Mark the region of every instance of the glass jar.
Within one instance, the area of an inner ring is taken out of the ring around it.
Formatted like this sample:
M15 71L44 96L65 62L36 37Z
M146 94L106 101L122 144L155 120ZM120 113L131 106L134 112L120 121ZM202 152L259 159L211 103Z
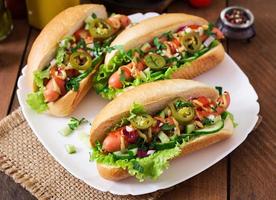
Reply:
M9 11L6 7L4 0L0 0L0 41L4 39L9 35L13 28L12 20L11 15Z

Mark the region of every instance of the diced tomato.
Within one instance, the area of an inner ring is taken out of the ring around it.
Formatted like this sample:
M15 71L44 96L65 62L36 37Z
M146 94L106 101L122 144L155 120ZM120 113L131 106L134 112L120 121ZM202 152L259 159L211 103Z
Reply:
M173 43L176 47L179 47L181 44L179 40L175 38L174 37L172 41Z
M117 130L110 132L104 140L103 143L103 147L102 147L105 152L112 152L119 151L121 148L121 138L122 132L121 134L121 129L117 129Z
M169 117L165 119L166 120L164 121L170 125L174 125L174 120L170 117Z
M161 126L160 128L158 124L157 126L151 127L152 131L152 133L159 133L161 129Z
M202 120L210 115L211 113L201 109L202 108L198 108L197 110L196 108L196 115L198 119Z
M204 97L205 96L201 96L196 99L201 103L202 103L203 106L205 106L209 105L210 102L209 102L208 98Z
M74 35L75 37L78 42L81 38L85 39L89 37L91 37L88 31L82 28L78 30L74 33Z
M223 33L217 28L215 26L212 31L212 32L216 34L217 39L223 39L224 37Z
M193 24L195 25L188 25L189 28L193 29L197 29L201 26L199 25L197 25Z
M127 17L129 16L121 15L119 19L121 24L123 27L127 27L130 23L131 22L129 18Z
M111 75L108 82L109 86L113 88L117 88L118 89L123 87L123 85L120 80L120 75L119 71L117 71Z

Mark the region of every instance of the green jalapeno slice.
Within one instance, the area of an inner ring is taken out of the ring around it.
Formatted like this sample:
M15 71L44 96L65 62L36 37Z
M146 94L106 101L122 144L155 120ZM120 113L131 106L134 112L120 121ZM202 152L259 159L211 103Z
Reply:
M195 53L195 52L199 51L200 48L202 43L198 33L194 32L191 32L184 35L184 36L180 38L181 43L184 45L187 51L187 52L191 53Z
M69 62L72 67L78 70L85 70L89 68L92 64L92 59L90 55L86 52L76 52L72 53L69 59Z
M169 104L169 108L171 109L172 113L172 115L180 124L185 125L192 121L194 119L195 113L194 108L188 105L187 103L187 106L184 106L178 109L176 109L175 104L175 102L180 101L178 100L175 101Z
M144 61L146 65L147 66L153 70L161 70L164 66L165 68L166 62L165 58L157 54L153 53L151 54L147 54L149 55L145 56Z
M101 19L95 19L91 21L89 25L89 31L92 37L96 39L105 39L111 36L113 32L112 28L105 20Z
M143 130L147 129L153 125L154 121L154 120L151 116L147 114L142 114L144 115L138 115L131 119L130 121L132 126L135 128Z

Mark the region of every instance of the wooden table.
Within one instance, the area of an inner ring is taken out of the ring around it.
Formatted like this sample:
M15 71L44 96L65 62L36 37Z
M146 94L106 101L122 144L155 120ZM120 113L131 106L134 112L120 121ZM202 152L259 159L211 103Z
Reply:
M161 199L173 199L178 200L182 199L211 200L241 200L252 199L269 200L276 199L276 119L275 115L276 111L276 28L276 5L275 0L266 0L266 2L255 0L230 0L226 1L218 0L214 0L212 6L205 9L194 9L190 7L182 0L178 0L173 2L168 8L167 12L184 12L201 16L211 21L215 22L221 10L225 7L231 5L241 5L250 9L255 14L255 24L257 35L250 43L238 41L226 41L224 44L228 53L239 65L246 74L256 90L259 96L259 100L261 107L260 115L264 118L257 130L253 131L248 137L245 142L241 145L228 156L210 168L194 177L178 185L176 189L164 195ZM5 41L0 43L0 120L19 106L16 95L16 83L22 67L26 64L26 60L31 46L38 33L38 31L28 26L27 20L14 20L15 28L11 36ZM0 172L0 200L7 200L11 199L22 200L36 199L19 185L15 183L7 176Z

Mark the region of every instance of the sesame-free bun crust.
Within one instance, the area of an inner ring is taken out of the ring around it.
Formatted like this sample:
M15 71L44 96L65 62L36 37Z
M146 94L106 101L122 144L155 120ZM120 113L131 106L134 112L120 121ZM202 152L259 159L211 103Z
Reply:
M174 79L170 80L166 80L158 81L141 85L121 94L103 108L96 117L93 123L90 134L90 142L92 146L95 146L96 141L102 142L108 133L109 129L118 122L119 122L121 118L128 115L131 105L135 102L143 105L148 113L153 114L162 109L175 98L180 97L187 99L201 96L205 96L213 100L217 100L218 94L216 90L202 83L196 81L179 79ZM223 129L216 133L202 136L189 142L183 147L181 156L189 153L200 149L230 137L233 133L233 126L231 121L227 118ZM114 167L101 164L97 164L98 171L103 178L110 180L117 181L129 177L127 170L123 170L122 168Z
M168 31L176 31L180 27L187 25L206 25L209 23L205 19L195 16L182 13L173 13L169 14L164 14L144 20L130 28L125 30L119 34L115 40L111 44L111 46L122 45L126 51L131 49L136 48L145 43L151 41L155 37L157 37ZM181 67L175 72L173 73L171 78L175 78L190 79L195 77L213 68L219 64L224 58L225 52L221 43L195 60ZM105 56L105 64L109 64L110 60L118 53L118 50L115 50Z
M33 77L33 72L37 70L42 70L53 58L57 50L59 41L65 36L71 35L80 28L83 24L85 19L93 13L94 13L100 18L107 18L107 13L105 8L103 5L93 4L85 4L72 7L67 9L63 11L56 16L45 26L36 39L31 49L27 62L27 71L29 86L32 87L35 92L38 89L34 86ZM70 91L64 96L55 102L48 104L49 108L49 113L58 116L66 116L70 114L92 86L91 79L94 71L88 76L80 82L80 88L78 92Z

